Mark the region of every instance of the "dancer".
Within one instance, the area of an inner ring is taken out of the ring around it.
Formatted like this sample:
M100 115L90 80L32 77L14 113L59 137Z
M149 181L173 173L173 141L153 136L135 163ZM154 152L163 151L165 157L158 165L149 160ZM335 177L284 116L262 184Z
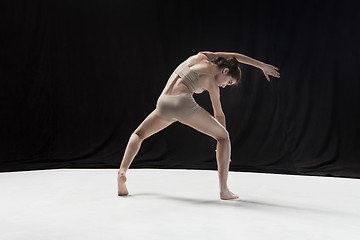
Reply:
M129 168L140 147L143 140L165 128L177 121L181 123L189 126L217 140L216 153L220 192L220 199L224 200L235 199L239 196L230 191L227 185L227 180L231 155L231 145L228 132L226 126L225 116L221 107L219 87L238 85L242 81L241 74L240 63L251 65L262 70L268 82L270 82L269 75L279 78L278 68L251 58L242 54L225 52L218 52L202 51L197 54L190 57L179 65L174 71L168 80L166 85L157 101L156 109L151 112L131 135L126 148L118 173L118 196L124 196L128 195L128 191L126 187L126 172ZM201 93L206 89L208 92L213 106L214 117L196 103L192 95Z

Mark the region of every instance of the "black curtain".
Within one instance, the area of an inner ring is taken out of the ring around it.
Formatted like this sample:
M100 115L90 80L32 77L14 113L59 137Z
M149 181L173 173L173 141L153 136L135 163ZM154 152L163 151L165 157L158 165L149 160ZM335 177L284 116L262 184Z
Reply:
M180 62L202 50L238 52L280 68L281 78L267 82L261 69L242 64L243 82L242 87L228 87L221 90L221 100L232 145L230 171L242 171L360 178L360 172L360 84L359 73L360 53L359 8L356 2L336 1L216 1L142 1L94 0L70 1L24 0L2 2L1 24L4 33L1 38L0 105L0 171L11 171L62 168L115 168L119 166L130 135L152 110L170 75ZM150 168L217 169L215 154L216 141L210 137L177 122L167 128L144 140L139 152L130 168ZM207 91L193 97L206 110L213 113Z

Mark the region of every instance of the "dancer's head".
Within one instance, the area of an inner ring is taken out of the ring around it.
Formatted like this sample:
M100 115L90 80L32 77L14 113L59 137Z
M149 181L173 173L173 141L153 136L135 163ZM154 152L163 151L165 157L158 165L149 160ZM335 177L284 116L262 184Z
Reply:
M226 59L222 57L219 57L212 61L212 62L216 64L217 66L221 71L217 78L216 77L216 81L219 87L225 87L228 85L234 85L238 86L241 82L241 71L240 64L237 60L236 58Z

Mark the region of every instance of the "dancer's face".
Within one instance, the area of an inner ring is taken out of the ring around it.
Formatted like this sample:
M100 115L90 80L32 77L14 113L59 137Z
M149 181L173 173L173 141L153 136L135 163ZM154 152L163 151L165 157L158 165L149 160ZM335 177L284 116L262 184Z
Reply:
M233 78L229 75L228 74L229 70L228 68L224 68L218 76L217 79L217 85L220 87L224 88L228 85L232 85L236 82L234 78Z

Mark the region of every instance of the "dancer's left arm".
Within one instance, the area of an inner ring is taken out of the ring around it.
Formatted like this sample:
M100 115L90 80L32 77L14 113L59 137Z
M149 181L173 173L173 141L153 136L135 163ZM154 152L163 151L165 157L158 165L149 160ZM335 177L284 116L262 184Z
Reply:
M270 83L270 80L269 75L275 77L280 78L280 73L276 70L280 69L269 64L264 63L255 59L249 57L245 55L237 53L221 52L215 52L203 51L199 53L201 53L205 55L210 59L214 59L218 57L222 57L226 59L228 59L234 57L240 62L246 64L256 67L262 70L268 82L269 81Z
M211 85L208 90L212 105L214 113L214 117L225 129L226 127L226 120L225 115L222 109L220 98L220 92L219 87L215 85ZM214 82L216 81L211 81Z

